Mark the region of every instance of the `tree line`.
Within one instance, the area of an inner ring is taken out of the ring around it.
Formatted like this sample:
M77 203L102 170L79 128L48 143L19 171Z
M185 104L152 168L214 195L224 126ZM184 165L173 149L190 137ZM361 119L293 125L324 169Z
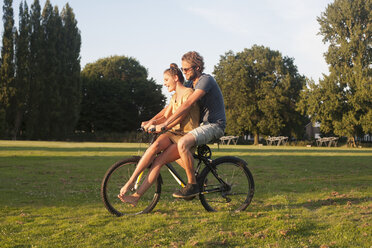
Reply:
M103 58L80 69L80 53L81 39L76 19L70 6L66 4L61 13L47 1L41 14L39 2L35 0L29 11L26 2L21 3L19 11L20 21L18 31L14 28L12 0L4 0L4 30L2 43L0 71L1 82L0 89L0 137L15 137L20 135L27 139L64 139L73 133L122 133L135 130L143 120L149 119L165 105L165 98L161 91L161 87L152 78L148 79L147 70L133 57L117 56ZM329 45L325 58L331 72L317 83L299 73L293 59L267 47L256 45L236 53L229 51L220 57L220 61L215 67L213 73L223 92L227 117L227 134L232 135L254 134L256 144L260 135L269 136L285 135L299 139L304 139L304 127L309 121L319 122L322 134L353 137L372 133L372 47L371 42L372 0L334 0L318 18L323 42Z
M237 53L229 52L222 56L219 63L215 68L214 73L224 95L228 122L227 132L237 135L248 134L254 134L257 145L259 135L283 135L303 139L305 124L309 121L320 123L320 129L323 135L345 136L352 140L356 137L372 133L372 0L334 0L317 19L320 25L320 30L319 34L323 36L323 42L329 45L328 50L325 54L326 61L329 66L330 74L325 76L317 83L299 74L293 59L281 55L281 53L262 46L255 46Z
M166 100L161 90L162 86L157 84L153 78L148 79L147 69L140 64L136 59L119 55L100 59L93 63L87 64L81 72L82 86L82 98L80 118L77 125L76 129L85 133L121 133L133 131L139 128L142 121L150 119L164 107Z
M325 59L329 67L330 73L322 78L317 85L314 81L309 81L307 86L301 93L301 99L298 104L298 108L301 112L310 116L313 121L319 122L322 133L349 137L349 141L355 145L354 137L358 137L368 134L372 135L372 0L337 0L330 4L327 8L317 19L320 25L320 33L323 37L323 42L329 45L327 52L325 54Z
M28 139L63 139L74 130L78 118L81 94L80 73L80 57L81 37L72 8L67 3L60 13L57 6L53 7L49 0L47 0L42 11L39 1L35 0L29 9L26 0L19 5L19 24L18 29L15 28L12 4L12 0L4 0L3 13L4 30L2 41L0 72L1 83L0 88L0 122L2 136L15 138L20 135Z
M134 130L139 126L141 121L149 118L163 108L166 99L161 92L161 87L152 79L148 79L148 72L136 59L123 56L117 56L101 59L94 63L89 64L81 71L80 60L81 36L73 10L69 4L65 5L61 12L47 0L42 10L38 0L34 0L29 10L26 0L20 3L19 10L19 26L15 29L12 0L4 0L3 13L4 33L3 31L0 70L0 138L43 140L62 140L70 138L76 132L80 133L114 132L121 133Z

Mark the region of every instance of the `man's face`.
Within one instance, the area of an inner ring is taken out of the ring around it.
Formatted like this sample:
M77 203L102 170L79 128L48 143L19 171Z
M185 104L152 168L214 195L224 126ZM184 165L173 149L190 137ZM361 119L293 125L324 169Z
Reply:
M182 63L182 71L185 76L186 80L191 80L192 82L195 78L196 80L197 75L194 67L192 67L192 65L186 61L183 60Z

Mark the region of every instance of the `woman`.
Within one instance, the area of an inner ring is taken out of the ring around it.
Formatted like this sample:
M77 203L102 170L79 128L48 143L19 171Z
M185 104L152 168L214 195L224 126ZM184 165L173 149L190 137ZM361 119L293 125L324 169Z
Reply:
M199 108L196 103L192 108L190 112L183 116L181 116L169 125L168 128L172 128L167 132L162 134L158 138L146 151L140 160L136 168L128 182L122 187L118 196L120 200L135 206L140 198L155 181L159 175L160 169L164 164L174 161L180 158L177 147L178 140L184 135L195 128L199 126L199 121L200 115ZM161 131L155 126L164 122L170 116L183 104L193 92L192 88L188 88L183 85L184 79L183 74L176 64L171 64L170 68L164 71L164 84L168 89L169 92L175 91L175 93L171 99L170 104L149 121L141 124L145 130L155 128L157 132ZM137 191L131 195L125 195L129 189L131 189L140 173L149 166L152 161L152 165L149 174ZM158 156L155 155L162 151L164 151Z

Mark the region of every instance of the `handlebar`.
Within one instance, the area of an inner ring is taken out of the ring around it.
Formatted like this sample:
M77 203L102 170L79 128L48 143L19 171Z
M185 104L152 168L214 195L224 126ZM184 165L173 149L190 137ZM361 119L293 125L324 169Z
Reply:
M137 129L137 131L142 132L149 132L154 133L156 130L156 128L151 128L147 130L144 129L144 127L141 127ZM161 132L165 132L166 131L166 127L162 127L161 130Z
M142 127L141 127L137 129L137 131L142 132L147 132L154 133L156 130L156 128L151 128L147 130L146 130ZM162 128L161 132L162 130L162 133L165 129L166 128Z

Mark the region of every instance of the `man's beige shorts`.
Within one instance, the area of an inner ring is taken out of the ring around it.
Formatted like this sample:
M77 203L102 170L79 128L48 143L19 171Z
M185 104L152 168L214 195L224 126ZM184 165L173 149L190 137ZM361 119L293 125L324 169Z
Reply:
M194 137L196 141L196 145L199 145L206 144L214 140L218 139L224 135L224 130L216 123L202 123L199 127L194 129L190 132Z

